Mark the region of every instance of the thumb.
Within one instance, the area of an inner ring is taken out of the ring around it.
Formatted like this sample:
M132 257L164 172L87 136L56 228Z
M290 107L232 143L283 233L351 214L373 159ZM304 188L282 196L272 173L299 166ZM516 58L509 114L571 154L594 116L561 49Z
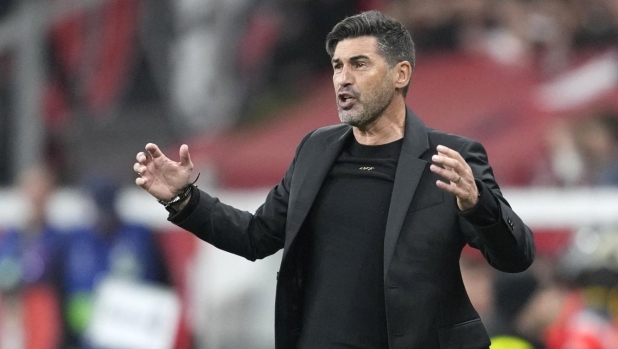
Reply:
M190 156L188 147L186 144L182 144L179 151L180 158L180 162L182 166L186 166L193 167L193 165Z

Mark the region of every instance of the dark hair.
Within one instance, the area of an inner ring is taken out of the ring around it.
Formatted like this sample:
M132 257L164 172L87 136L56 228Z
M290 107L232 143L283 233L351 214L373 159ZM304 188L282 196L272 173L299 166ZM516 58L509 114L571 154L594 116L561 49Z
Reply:
M413 71L415 66L415 51L413 41L409 32L400 22L377 11L369 11L348 17L337 24L327 36L326 41L326 50L332 59L336 47L339 42L348 38L355 38L363 36L372 36L377 38L378 51L391 67L400 62L405 61L409 62ZM409 84L403 90L403 96L407 94Z

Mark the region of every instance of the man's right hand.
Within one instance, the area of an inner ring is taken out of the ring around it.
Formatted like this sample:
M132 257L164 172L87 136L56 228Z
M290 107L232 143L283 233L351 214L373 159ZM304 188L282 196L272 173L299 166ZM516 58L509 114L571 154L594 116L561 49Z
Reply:
M148 143L145 148L147 152L141 152L137 154L135 163L133 169L139 176L135 181L136 185L140 186L156 198L162 200L169 200L181 193L181 190L191 183L191 175L193 171L193 164L190 158L188 147L185 143L180 148L179 152L180 158L180 162L176 162L171 160L162 153L158 146L152 143Z

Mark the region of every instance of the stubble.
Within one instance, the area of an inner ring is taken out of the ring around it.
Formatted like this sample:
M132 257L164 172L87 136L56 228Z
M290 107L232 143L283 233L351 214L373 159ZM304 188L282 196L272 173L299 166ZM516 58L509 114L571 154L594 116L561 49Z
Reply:
M357 98L356 105L350 110L344 110L338 106L338 112L341 122L354 127L363 128L366 126L371 124L378 119L394 97L395 91L392 81L388 78L388 74L386 74L380 87L374 91L361 95L356 93Z

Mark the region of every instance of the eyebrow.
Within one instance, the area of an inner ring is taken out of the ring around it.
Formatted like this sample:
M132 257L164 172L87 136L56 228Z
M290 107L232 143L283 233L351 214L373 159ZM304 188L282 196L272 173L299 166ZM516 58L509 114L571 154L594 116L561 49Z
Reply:
M361 55L352 56L349 60L350 61L356 61L364 59L371 59L366 55L361 54ZM338 63L342 61L338 58L333 58L331 61L331 63Z

